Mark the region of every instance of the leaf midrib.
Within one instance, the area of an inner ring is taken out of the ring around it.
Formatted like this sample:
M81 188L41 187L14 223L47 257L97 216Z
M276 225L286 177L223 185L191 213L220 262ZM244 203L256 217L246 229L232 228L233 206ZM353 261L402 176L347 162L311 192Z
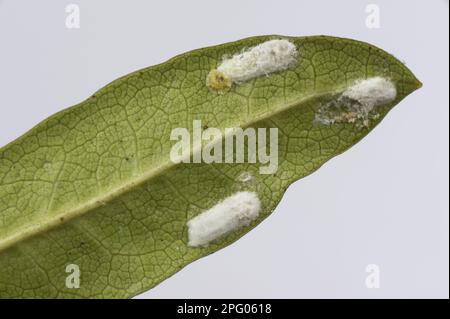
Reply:
M7 249L23 241L69 222L76 218L81 216L88 212L106 204L115 199L163 173L173 167L181 164L169 161L168 162L154 169L149 170L128 181L121 186L108 192L103 196L95 197L70 211L66 211L54 214L48 221L31 226L0 240L0 254ZM274 110L254 117L244 124L233 126L243 128L250 127L257 123L288 111L312 99L318 99L324 96L328 96L344 89L341 87L326 91L318 92L312 92L296 101L285 103L279 103L286 105L283 107L278 107ZM203 145L192 150L189 154L190 156L202 151ZM220 138L215 138L208 143L215 143L226 138L226 134L222 134ZM393 104L397 103L406 96L403 94L397 96ZM415 88L421 87L421 83L419 81L410 84ZM223 133L224 127L221 131Z
M180 164L168 160L167 163L161 165L155 169L151 169L146 172L140 174L135 178L129 180L119 187L108 192L103 196L97 196L75 208L73 210L57 213L48 220L18 231L0 241L0 253L16 244L32 237L50 230L56 227L67 223L78 217L79 217L92 210L104 205L150 180L162 174L166 171ZM231 127L239 127L244 128L248 127L294 108L311 99L329 95L332 91L316 94L315 96L314 92L307 96L301 98L297 101L288 103L283 107L279 107L274 110L255 117L246 122ZM191 156L202 151L203 145L194 149L188 154ZM222 134L219 138L215 138L208 143L216 143L226 137L226 134ZM231 131L228 135L233 134ZM224 132L224 128L220 131Z

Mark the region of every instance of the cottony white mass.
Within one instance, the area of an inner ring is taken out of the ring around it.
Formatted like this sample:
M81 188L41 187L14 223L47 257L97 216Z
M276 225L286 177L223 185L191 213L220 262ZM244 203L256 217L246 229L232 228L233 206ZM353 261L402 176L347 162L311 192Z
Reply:
M223 60L221 64L216 69L221 72L227 77L236 83L242 82L278 71L281 71L286 69L297 61L297 50L295 45L291 42L285 39L276 39L267 41L253 47L239 54L237 54L228 59Z
M342 96L358 101L364 108L367 113L377 106L386 104L393 101L396 97L397 93L395 85L388 79L382 77L376 76L378 77L373 77L363 80L357 81L354 85L350 87L342 93Z
M261 209L261 203L256 193L244 191L245 192L238 192L226 198L211 208L193 218L187 222L188 230L188 245L194 247L206 246L212 241L248 225L258 217Z

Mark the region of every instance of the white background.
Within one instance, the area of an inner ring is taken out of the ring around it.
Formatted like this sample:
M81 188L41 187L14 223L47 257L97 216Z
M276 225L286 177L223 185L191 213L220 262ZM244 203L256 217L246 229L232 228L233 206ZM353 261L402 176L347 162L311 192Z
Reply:
M273 214L258 227L231 246L191 264L153 289L139 296L145 298L241 298L424 298L449 296L449 92L448 0L424 1L284 1L238 0L216 1L113 1L73 0L81 9L81 29L67 29L65 8L71 1L36 1L0 0L0 146L8 143L51 114L83 100L105 84L136 69L162 62L175 55L193 49L262 34L276 34L301 36L322 34L353 38L374 44L393 54L405 63L425 85L400 103L369 136L341 156L333 159L312 175L292 185ZM366 28L366 6L371 2L380 7L381 29ZM367 264L377 264L380 268L380 289L368 289L365 285Z

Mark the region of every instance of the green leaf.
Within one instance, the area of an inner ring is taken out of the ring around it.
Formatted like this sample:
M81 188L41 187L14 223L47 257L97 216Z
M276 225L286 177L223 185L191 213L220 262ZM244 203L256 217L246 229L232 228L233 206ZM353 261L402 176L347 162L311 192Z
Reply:
M326 161L351 147L376 126L392 107L421 85L411 72L394 57L371 45L352 40L321 36L305 37L261 36L192 51L178 56L164 63L134 72L111 83L83 102L50 117L13 142L0 149L0 297L117 298L130 297L149 289L195 260L231 244L267 217L274 209L288 186L293 182L315 171ZM202 120L202 125L224 129L228 127L278 128L278 170L272 174L260 174L261 163L173 163L168 156L175 141L170 140L171 130L178 127L192 129L193 120ZM189 246L187 222L238 191L255 192L262 203L260 214L251 224L231 232L200 247ZM289 40L297 49L296 62L283 69L233 83L227 78L219 83L220 73L214 73L225 57L240 53L266 41L281 38ZM355 102L350 94L342 94L360 80L377 78L389 79L396 89L395 98L364 113L354 115ZM80 288L67 288L66 282L73 273L69 265L76 265L80 272Z

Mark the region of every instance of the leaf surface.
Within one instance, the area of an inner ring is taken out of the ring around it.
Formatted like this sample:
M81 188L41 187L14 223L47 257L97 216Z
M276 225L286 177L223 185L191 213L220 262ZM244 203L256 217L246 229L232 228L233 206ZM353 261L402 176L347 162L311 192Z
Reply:
M371 45L352 40L329 37L297 37L261 36L187 52L164 63L134 72L111 83L86 100L47 119L16 140L0 149L0 297L88 298L121 298L133 296L154 286L191 262L231 244L259 223L273 211L289 185L319 168L324 162L348 149L375 127L393 106L422 85L411 72L394 57ZM185 163L175 164L170 161L169 154L174 142L170 140L170 132L177 127L192 128L192 121L200 119L206 127L278 128L279 166L275 174L260 174L258 163L225 164ZM287 39L296 45L299 62L287 69L232 85L226 92L216 92L206 85L208 74L220 64L224 56L229 56L266 41L279 38ZM239 190L258 193L262 208L259 217L250 225L216 240L204 247L192 247L188 245L187 221ZM359 80L378 76L390 79L398 92L393 102L377 107L376 114L363 125L357 121L339 120L326 124L315 121L325 105L335 102L338 94ZM80 289L68 288L66 266L76 264L80 270Z

